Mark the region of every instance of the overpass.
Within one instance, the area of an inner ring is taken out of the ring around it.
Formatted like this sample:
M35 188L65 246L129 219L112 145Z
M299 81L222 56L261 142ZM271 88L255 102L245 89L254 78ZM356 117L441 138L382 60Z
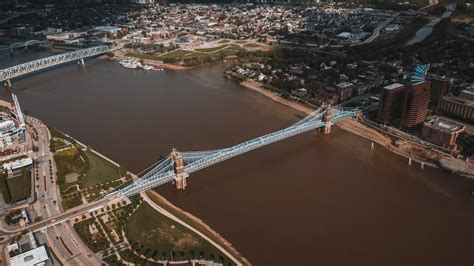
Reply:
M11 87L11 80L18 77L41 70L66 63L76 61L83 66L84 62L83 58L91 57L107 53L114 49L106 45L102 45L64 53L43 58L32 61L0 70L0 82L4 82L7 87Z

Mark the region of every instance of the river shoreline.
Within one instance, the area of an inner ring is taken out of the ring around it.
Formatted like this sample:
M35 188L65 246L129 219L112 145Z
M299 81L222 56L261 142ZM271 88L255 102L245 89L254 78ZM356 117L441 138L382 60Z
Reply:
M356 120L351 119L342 121L335 125L344 130L377 143L389 151L404 157L410 161L418 162L423 167L424 165L436 168L441 168L456 174L463 176L467 178L474 179L474 172L468 163L443 153L439 152L435 154L431 153L429 155L419 154L413 154L411 150L422 149L428 150L425 147L414 143L409 143L411 146L403 148L397 147L392 144L392 140L388 137L379 132ZM281 104L303 113L308 114L312 113L314 110L304 104L289 100L288 100L273 92L265 88L259 83L255 81L248 80L238 83L243 87L249 89L258 93Z
M150 65L156 68L160 68L172 70L188 70L192 68L173 64L160 63L160 62L153 60L144 59L144 63L148 65ZM113 57L102 56L101 58L106 59L113 61L120 61L130 57L116 55Z
M214 230L202 220L195 216L181 209L173 204L155 190L150 190L151 195L159 199L162 204L158 206L161 208L156 208L156 206L151 206L154 210L183 225L196 233L201 234L207 237L210 235L216 239L218 243L208 239L204 238L208 243L216 247L218 250L225 251L224 254L237 265L251 265L251 263L233 247L231 243ZM90 150L95 154L117 167L121 165L97 151L92 148ZM177 216L184 216L204 230L200 230L194 226L188 224ZM88 146L66 133L62 132L61 133L70 138L84 148L87 148ZM147 193L140 193L146 202L153 201ZM133 173L129 172L129 173L134 179L138 179L139 177ZM0 103L9 103L0 99ZM177 215L170 215L173 211L177 213Z

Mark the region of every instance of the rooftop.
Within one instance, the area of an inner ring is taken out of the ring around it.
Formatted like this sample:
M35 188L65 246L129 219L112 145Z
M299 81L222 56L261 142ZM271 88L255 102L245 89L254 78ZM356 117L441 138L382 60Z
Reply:
M445 132L452 133L456 132L460 130L464 130L464 126L454 123L453 122L444 120L440 118L436 117L431 120L427 121L426 124L429 124L431 127Z
M15 266L30 266L37 265L48 260L49 259L48 255L44 246L39 247L10 258L10 265Z
M474 107L474 100L472 100L464 98L453 96L446 96L442 98L444 100L460 104L466 105L470 107Z
M405 86L404 85L399 83L393 83L395 84L388 85L383 88L386 90L391 90L401 87Z

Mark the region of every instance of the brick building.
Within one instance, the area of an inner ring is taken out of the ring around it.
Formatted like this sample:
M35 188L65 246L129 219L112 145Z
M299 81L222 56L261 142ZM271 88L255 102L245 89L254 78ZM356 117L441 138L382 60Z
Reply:
M431 94L430 99L431 97L431 102L433 102L437 104L441 98L442 97L448 95L449 93L452 89L452 85L450 81L446 79L434 77L431 81Z
M437 111L442 114L444 114L473 123L474 123L474 100L467 99L459 97L451 96L442 97L438 105Z
M426 81L413 84L405 90L404 100L401 117L400 126L401 130L412 130L421 127L426 118L428 111L428 107L430 100L430 83Z
M457 150L456 140L461 133L465 131L465 127L454 123L443 120L439 118L435 118L431 120L424 123L421 137L425 140L439 146L452 150Z
M384 87L381 91L380 96L380 100L378 108L378 122L384 124L391 124L395 119L400 119L404 97L405 86L399 83L395 83Z

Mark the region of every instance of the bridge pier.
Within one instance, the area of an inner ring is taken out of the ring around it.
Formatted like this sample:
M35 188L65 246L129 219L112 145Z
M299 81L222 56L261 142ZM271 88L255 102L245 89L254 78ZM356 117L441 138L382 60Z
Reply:
M331 119L332 111L332 104L330 103L327 104L326 112L323 118L324 123L325 121L325 125L322 129L323 134L330 134L331 132L331 127L332 123Z
M11 80L7 79L9 80L5 80L4 84L6 88L11 88L12 86Z
M174 182L176 189L185 189L187 185L187 183L186 179L189 175L188 174L184 172L184 162L182 157L178 153L174 148L171 154L171 157L174 163L174 171L176 175L175 174Z
M78 64L82 66L84 66L85 65L84 60L83 58L82 58L78 60Z

